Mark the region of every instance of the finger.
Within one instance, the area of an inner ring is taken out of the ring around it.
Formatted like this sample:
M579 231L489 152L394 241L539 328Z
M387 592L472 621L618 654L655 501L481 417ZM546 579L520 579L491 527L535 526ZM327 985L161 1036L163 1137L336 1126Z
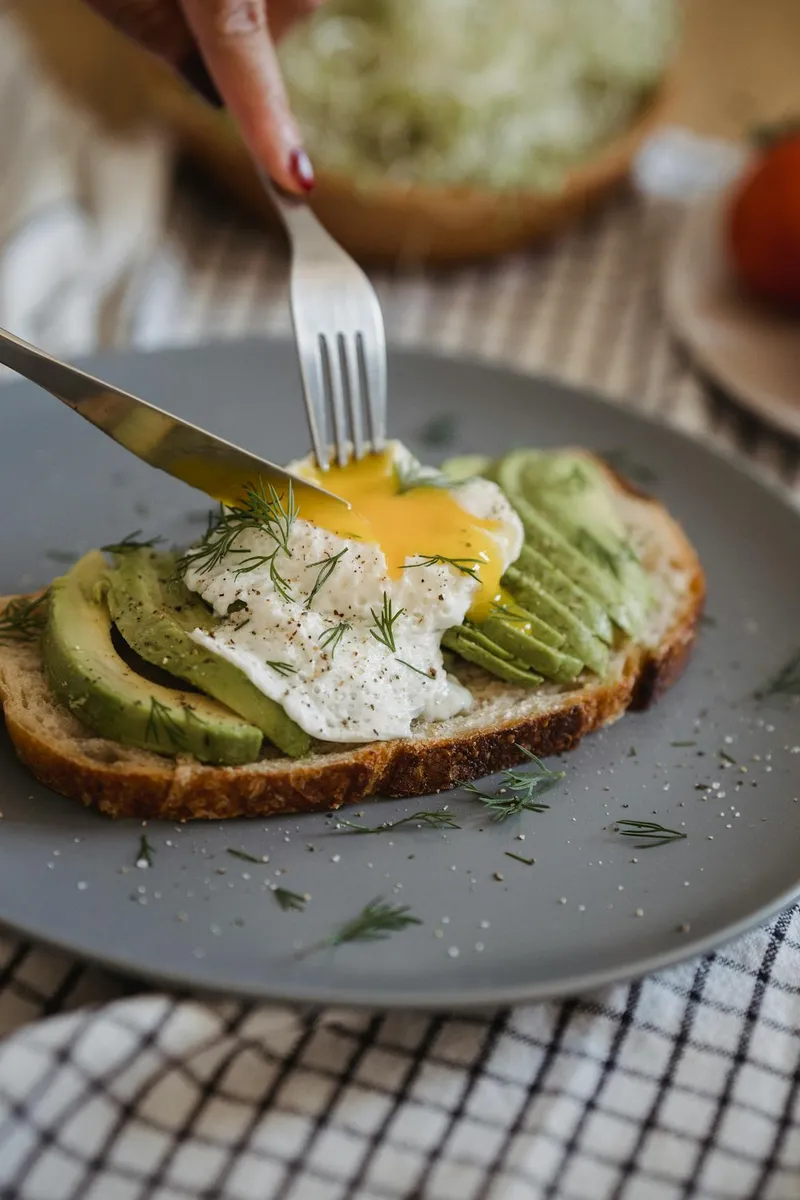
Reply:
M265 0L182 0L183 9L216 86L255 159L277 183L293 192L309 191L313 186L313 170L303 148L299 131L291 112L268 25Z

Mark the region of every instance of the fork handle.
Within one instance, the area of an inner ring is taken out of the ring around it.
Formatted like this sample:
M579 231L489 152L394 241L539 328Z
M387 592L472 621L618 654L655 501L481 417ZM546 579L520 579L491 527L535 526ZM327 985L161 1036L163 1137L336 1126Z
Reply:
M273 205L288 236L294 256L300 253L313 259L318 258L321 253L333 246L339 249L338 244L324 228L304 198L289 193L277 185L265 171L256 164L256 170L263 188Z

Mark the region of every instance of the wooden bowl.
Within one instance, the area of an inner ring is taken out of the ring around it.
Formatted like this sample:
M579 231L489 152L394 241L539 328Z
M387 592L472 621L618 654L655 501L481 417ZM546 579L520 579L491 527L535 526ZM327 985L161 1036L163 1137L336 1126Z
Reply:
M560 192L502 191L384 182L361 184L341 175L320 171L312 204L323 222L348 250L361 260L404 266L453 262L490 257L519 249L566 226L624 180L639 145L661 118L674 90L667 75L644 101L631 125L593 157L571 170ZM227 118L204 104L162 67L115 32L77 0L16 0L17 19L22 21L53 77L75 98L115 122L152 118L171 129L179 145L225 189L258 214L275 219L233 125Z
M429 186L386 181L359 183L343 175L319 170L312 205L325 226L354 256L363 261L403 266L475 260L514 251L560 230L596 204L625 178L638 147L661 119L669 93L667 78L645 99L633 123L592 158L571 170L561 191L546 193L529 190L490 191L468 186ZM153 80L151 96L155 114L173 129L187 155L204 167L224 189L236 195L254 212L274 221L273 213L235 129L227 118L196 99L186 88L160 73Z

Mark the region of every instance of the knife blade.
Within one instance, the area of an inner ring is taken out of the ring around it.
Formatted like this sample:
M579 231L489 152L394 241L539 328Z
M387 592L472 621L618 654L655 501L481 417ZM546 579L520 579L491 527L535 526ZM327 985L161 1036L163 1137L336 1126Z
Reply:
M300 496L304 490L326 496L349 508L347 501L274 463L254 455L236 445L56 358L5 330L0 329L0 362L52 394L75 412L144 462L202 491L224 504L235 504L243 498L247 486L263 481L285 489L290 483Z

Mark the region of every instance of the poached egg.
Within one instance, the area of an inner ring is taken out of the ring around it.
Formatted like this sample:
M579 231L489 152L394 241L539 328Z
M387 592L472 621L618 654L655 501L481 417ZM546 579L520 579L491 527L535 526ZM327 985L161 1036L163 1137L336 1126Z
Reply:
M519 518L495 483L478 478L448 487L436 472L426 471L399 442L391 442L383 452L322 472L310 457L292 464L290 469L351 502L350 510L310 491L299 496L299 508L280 544L267 527L244 528L213 567L188 567L183 578L224 620L210 633L195 629L193 640L240 669L260 691L277 702L301 728L317 739L353 744L410 735L415 719L445 719L470 709L471 694L443 668L442 634L465 619L484 620L501 591L501 575L520 554L524 534Z

